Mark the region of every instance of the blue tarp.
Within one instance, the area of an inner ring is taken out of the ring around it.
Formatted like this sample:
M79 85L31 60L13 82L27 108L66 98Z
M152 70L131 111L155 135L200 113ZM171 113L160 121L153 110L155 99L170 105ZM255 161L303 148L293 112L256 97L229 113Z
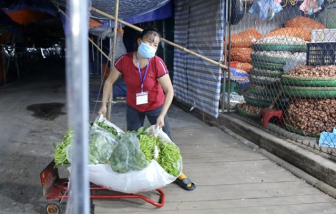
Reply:
M131 17L123 19L127 22L133 24L141 23L149 21L159 20L171 17L173 16L173 10L174 10L173 6L173 2L169 2L169 3L163 6L162 7L142 15L135 15Z
M123 20L132 24L163 19L173 16L173 0L124 0L120 1L119 8L119 12L118 17ZM56 7L48 0L14 0L9 3L0 1L0 7L5 8L3 13L9 13L18 11L22 9L28 9L35 10L47 13L57 17L58 11ZM92 0L92 7L102 11L109 14L114 15L115 0L108 0L104 1ZM67 20L61 12L61 17L65 33L68 34L69 30ZM66 12L66 5L65 1L59 0L55 0L61 6L62 10ZM105 20L103 24L102 28L106 28L110 26L109 20ZM99 18L107 18L100 15L92 13L91 16ZM114 26L114 23L111 24Z
M175 2L175 19L174 42L194 52L218 62L223 59L223 48L225 0L196 0L192 1L188 0L179 0ZM175 97L189 104L194 107L199 109L217 118L218 116L221 80L221 68L191 54L182 50L175 48L174 53L174 74L173 78Z
M157 9L162 7L171 1L172 0L121 0L123 1L119 1L119 7L118 16L119 18L124 20L131 17L144 15ZM104 0L106 1L98 0L92 0L92 7L109 14L111 15L115 15L115 0ZM100 17L104 17L102 15L92 12L92 16Z
M136 24L150 21L159 20L167 18L172 17L174 9L173 2L169 0L170 1L165 1L166 3L161 7L154 10L151 10L147 13L140 15L136 14L132 16L124 18L120 17L122 20L132 24ZM64 31L67 36L69 33L68 21L66 17L62 14L61 13L62 23L63 21ZM109 28L110 26L114 26L114 21L110 22L109 20L103 20L103 25L97 28ZM65 10L64 8L61 9ZM90 29L93 30L95 29Z
M3 7L5 7L5 9L3 9L5 13L10 13L18 11L22 9L28 9L35 10L47 13L51 15L56 16L58 13L57 9L50 1L34 0L15 0L8 3L4 3L0 2L0 6Z

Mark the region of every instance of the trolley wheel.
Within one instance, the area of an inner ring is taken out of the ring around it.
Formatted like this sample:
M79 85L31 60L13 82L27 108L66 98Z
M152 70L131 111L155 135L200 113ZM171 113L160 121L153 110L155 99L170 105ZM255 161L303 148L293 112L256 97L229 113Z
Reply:
M46 206L46 213L49 214L61 214L61 210L60 205L59 203L48 203Z

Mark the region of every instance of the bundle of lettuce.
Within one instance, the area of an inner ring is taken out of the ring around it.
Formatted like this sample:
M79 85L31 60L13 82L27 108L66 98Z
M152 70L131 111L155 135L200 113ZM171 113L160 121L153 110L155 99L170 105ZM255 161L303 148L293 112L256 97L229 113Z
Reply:
M113 190L128 193L134 193L152 190L163 187L172 182L182 173L182 158L179 149L161 129L156 129L155 126L142 127L136 132L123 132L120 128L106 120L106 118L98 117L94 123L90 126L89 141L89 177L91 182ZM54 144L55 149L54 156L56 168L62 165L67 166L71 174L71 163L73 159L73 146L72 141L74 133L71 129L65 135L63 140L59 145Z

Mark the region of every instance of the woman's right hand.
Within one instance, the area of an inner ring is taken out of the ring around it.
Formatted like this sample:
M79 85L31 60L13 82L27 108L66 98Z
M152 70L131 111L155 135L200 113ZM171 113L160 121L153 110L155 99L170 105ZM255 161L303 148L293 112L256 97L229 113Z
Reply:
M99 115L103 114L104 118L106 116L106 112L107 110L106 106L102 105L99 111L98 112Z

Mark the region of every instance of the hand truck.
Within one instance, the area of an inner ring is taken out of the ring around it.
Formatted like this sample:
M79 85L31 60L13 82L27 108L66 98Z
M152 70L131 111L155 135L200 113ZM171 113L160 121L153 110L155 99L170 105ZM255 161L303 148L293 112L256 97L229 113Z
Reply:
M60 204L61 200L68 197L68 186L69 178L59 178L58 168L55 168L55 164L54 159L40 174L41 182L43 190L43 194L46 198L48 202L45 208L47 214L61 214L61 208ZM121 199L138 198L143 200L157 207L162 207L165 202L165 196L164 192L160 189L155 190L161 195L158 203L142 195L136 194L107 194L105 192L115 193L115 192L100 186L94 184L90 182L90 199ZM102 192L104 190L105 194L96 194L93 192Z

